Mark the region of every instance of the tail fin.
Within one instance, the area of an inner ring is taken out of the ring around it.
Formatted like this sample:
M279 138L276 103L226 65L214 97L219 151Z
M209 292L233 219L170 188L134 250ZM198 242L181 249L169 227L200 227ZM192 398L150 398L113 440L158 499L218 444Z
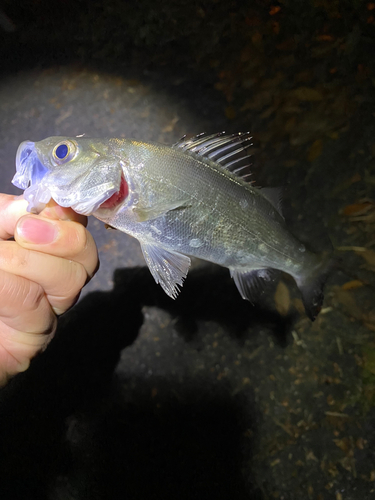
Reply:
M334 262L328 254L322 254L321 256L317 256L320 262L316 267L314 267L312 272L297 279L297 284L302 296L302 300L304 305L307 316L313 321L315 320L321 309L323 304L324 296L323 290L327 279L331 271L334 266Z

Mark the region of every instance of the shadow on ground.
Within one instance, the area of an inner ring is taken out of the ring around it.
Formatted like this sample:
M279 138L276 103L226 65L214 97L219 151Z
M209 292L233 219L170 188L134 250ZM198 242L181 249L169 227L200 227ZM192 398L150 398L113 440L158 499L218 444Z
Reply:
M258 415L251 389L237 396L232 394L230 389L189 376L182 381L155 377L118 382L112 377L122 349L134 343L143 321L142 308L145 304L167 309L188 328L201 319L225 322L237 334L251 323L277 323L277 318L239 300L237 289L224 281L222 269L212 269L209 276L199 270L192 271L182 300L175 303L159 290L146 268L117 271L113 292L95 292L88 295L71 311L62 317L56 337L45 352L35 359L28 371L15 378L1 393L0 442L1 498L47 498L52 486L57 498L98 499L117 498L119 494L136 499L178 498L223 499L263 498L259 491L252 487L250 470L243 477L244 454L249 465ZM238 323L238 316L244 317L244 309L248 314L248 324ZM249 436L245 445L243 439L245 433ZM220 293L208 293L216 288ZM197 335L193 327L190 335Z
M214 321L224 326L231 335L240 342L246 335L247 328L257 325L266 326L274 335L275 341L281 345L285 345L292 326L296 318L293 314L282 316L276 311L272 298L272 292L275 287L273 282L266 285L260 294L256 305L241 299L238 291L229 273L228 269L206 263L200 267L190 271L184 284L183 289L177 300L171 300L154 281L147 267L116 270L114 277L115 287L119 290L130 289L140 304L144 306L155 307L168 312L175 320L174 325L179 334L187 341L195 340L199 334L199 322Z

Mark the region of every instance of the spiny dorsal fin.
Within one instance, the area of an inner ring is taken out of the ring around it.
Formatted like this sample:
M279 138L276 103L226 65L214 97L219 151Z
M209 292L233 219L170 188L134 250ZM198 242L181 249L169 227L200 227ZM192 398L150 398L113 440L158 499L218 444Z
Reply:
M194 153L217 163L226 169L245 180L250 175L248 169L250 165L249 161L250 155L246 154L247 149L252 146L250 132L225 135L225 131L211 135L201 134L186 140L186 136L182 137L173 147L179 148L185 151Z

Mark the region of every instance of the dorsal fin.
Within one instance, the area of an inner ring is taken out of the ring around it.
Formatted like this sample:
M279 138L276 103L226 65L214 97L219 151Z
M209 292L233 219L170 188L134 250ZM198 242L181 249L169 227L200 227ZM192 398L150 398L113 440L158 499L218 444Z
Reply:
M266 187L262 187L264 188L259 188L264 197L268 200L283 218L284 218L282 212L282 188L278 187L272 187L270 188Z
M250 164L249 159L251 155L246 154L247 149L252 146L250 132L238 133L229 135L225 135L225 131L212 135L200 134L192 138L186 139L186 136L182 137L173 147L179 148L185 151L194 153L217 163L226 169L230 171L239 177L245 180L250 175L248 171Z

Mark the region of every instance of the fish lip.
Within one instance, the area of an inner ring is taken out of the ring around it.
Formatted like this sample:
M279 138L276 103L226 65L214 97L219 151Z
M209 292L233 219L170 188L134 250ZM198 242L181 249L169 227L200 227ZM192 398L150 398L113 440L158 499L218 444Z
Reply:
M88 216L92 215L100 209L100 205L110 198L114 194L119 191L117 187L110 187L105 191L104 195L102 194L99 196L90 198L90 201L80 201L67 205L71 207L75 211L80 214ZM58 203L63 206L63 203Z
M30 141L23 141L18 148L16 156L16 173L11 182L17 187L24 190L24 198L29 202L27 210L32 212L39 213L52 197L49 189L40 183L49 170L39 159L34 142Z
M28 187L30 180L30 164L34 160L35 156L35 143L28 141L23 141L19 146L17 150L16 159L16 173L12 179L12 183L17 187L21 189L25 189Z

